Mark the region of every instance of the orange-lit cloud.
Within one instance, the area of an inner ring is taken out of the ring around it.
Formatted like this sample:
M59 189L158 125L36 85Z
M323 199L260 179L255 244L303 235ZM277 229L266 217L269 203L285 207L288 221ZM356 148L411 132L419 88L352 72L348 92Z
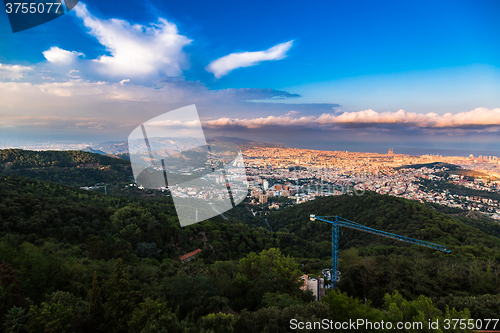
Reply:
M324 113L319 116L313 116L293 117L293 115L275 116L264 117L248 119L230 118L222 118L206 121L202 124L207 127L214 128L230 126L239 126L247 128L258 128L268 126L318 126L322 127L330 125L363 125L368 127L372 126L392 124L412 127L427 128L448 128L481 127L500 126L500 108L491 109L481 108L477 108L470 111L453 114L449 113L442 115L435 113L428 113L424 114L408 112L401 110L394 112L384 112L380 113L370 109L356 112L346 112L339 115Z

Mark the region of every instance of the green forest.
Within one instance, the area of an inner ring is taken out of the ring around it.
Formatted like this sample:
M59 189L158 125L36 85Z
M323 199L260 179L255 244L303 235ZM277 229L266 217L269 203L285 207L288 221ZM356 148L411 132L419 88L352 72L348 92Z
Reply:
M171 199L168 195L133 196L98 193L78 189L79 183L64 180L82 172L82 181L86 172L113 171L126 183L131 175L129 161L83 152L37 152L0 149L0 331L10 332L294 332L289 321L316 322L324 319L341 322L360 318L373 321L401 322L455 319L500 318L500 225L492 221L448 214L446 210L412 201L368 192L361 196L346 195L322 198L266 214L272 232L262 217L254 217L244 202L234 209L212 219L181 228ZM340 228L340 269L342 276L334 291L328 291L321 301L316 301L311 292L300 290L302 273L316 276L331 264L331 225L309 219L309 214L324 216L338 215L366 226L445 245L452 251L448 254L356 231ZM202 250L195 259L182 263L178 257L198 248ZM109 182L109 173L95 173L95 183ZM440 332L424 325L422 330L406 329L407 332ZM303 332L343 331L332 329L304 328ZM60 169L67 175L57 180L51 178ZM457 327L452 332L469 332L469 328ZM379 332L392 332L396 330L375 330ZM376 331L362 328L366 332Z
M4 149L0 151L0 174L7 175L15 175L67 185L79 187L88 186L93 186L99 183L111 185L119 185L131 183L132 170L129 161L115 157L89 153L81 151L29 151L18 149Z

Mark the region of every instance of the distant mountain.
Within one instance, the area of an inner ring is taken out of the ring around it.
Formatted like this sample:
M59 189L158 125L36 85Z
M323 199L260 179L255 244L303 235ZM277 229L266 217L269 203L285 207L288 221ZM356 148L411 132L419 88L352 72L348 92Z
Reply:
M207 138L207 143L216 142L228 142L236 144L240 146L242 150L250 149L255 147L270 148L285 148L285 145L278 143L270 143L258 142L240 138L236 137L215 136L217 137L211 137Z
M94 149L89 146L83 149L82 150L82 151L87 152L94 153L102 155L106 155L107 153L103 151L98 149Z
M234 143L240 146L242 150L250 149L256 147L279 148L285 148L285 145L278 143L270 143L258 142L236 137L216 136L206 138L207 143L220 142ZM81 151L84 151L105 155L128 155L129 150L127 142L103 142L95 145L91 147L87 147ZM176 145L177 139L166 137L164 138L151 138L150 141L159 145L164 141L168 146L168 147L174 150L177 148L180 150L186 150L192 148L192 147L183 142Z
M99 151L104 152L104 154L116 155L119 154L128 154L128 143L126 142L103 142L105 143L100 143L92 147L88 147L85 149L90 149L94 151Z

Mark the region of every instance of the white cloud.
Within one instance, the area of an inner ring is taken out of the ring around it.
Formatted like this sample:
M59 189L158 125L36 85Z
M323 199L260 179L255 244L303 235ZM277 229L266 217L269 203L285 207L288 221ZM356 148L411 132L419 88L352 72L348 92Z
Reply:
M124 83L130 82L130 79L123 79L125 80L121 80L120 83L119 81L120 85L124 86L126 84Z
M162 120L160 121L148 122L148 126L159 127L179 127L194 128L200 126L200 122L197 120L188 121L170 120Z
M446 128L476 126L496 126L500 125L500 108L491 109L481 108L477 108L471 111L456 113L457 114L448 113L441 115L432 112L424 114L422 113L406 112L405 110L400 110L396 112L387 112L379 113L372 110L368 110L356 112L347 112L337 116L324 114L317 119L321 123L342 123L403 124L409 126L433 128Z
M46 93L60 97L88 96L101 96L104 94L109 94L105 87L106 87L107 82L93 82L85 81L81 79L74 79L64 82L44 83L36 85L33 85L34 88L39 89L41 93Z
M103 55L93 61L99 65L99 69L104 73L113 76L144 76L157 74L161 72L168 76L178 76L182 74L182 69L186 67L187 60L183 48L191 42L187 37L179 34L176 25L160 17L158 23L147 26L136 24L132 25L126 21L117 19L102 20L92 15L84 4L80 3L74 10L79 18L83 20L83 24L90 30L90 34L96 38L112 55Z
M67 77L68 76L72 78L77 79L81 77L76 73L79 73L79 70L71 70L67 73Z
M296 118L292 117L295 114L291 112L283 116L274 116L246 119L239 119L221 118L204 122L203 124L208 127L215 128L229 126L240 126L248 128L259 128L267 126L316 126L339 125L346 125L359 124L367 126L374 126L386 124L397 124L405 126L424 128L452 128L475 127L492 127L500 126L500 108L491 109L481 108L477 108L470 111L453 114L449 113L442 115L435 113L409 113L403 110L395 112L387 112L379 113L370 109L356 112L346 112L340 115L329 114L325 113L319 116L312 116Z
M276 45L264 51L233 53L212 61L206 68L207 71L213 73L217 79L226 75L231 71L238 68L256 65L262 61L279 60L286 57L286 53L292 46L294 40Z
M49 62L59 64L69 64L73 62L80 56L84 56L84 54L79 52L73 51L68 51L55 46L54 46L47 50L43 52L42 52L44 56Z
M267 126L293 126L291 125L300 126L309 125L317 123L319 117L311 116L306 117L294 118L286 115L284 116L273 116L263 117L248 119L240 119L238 118L232 119L225 117L217 119L203 122L203 125L212 128L222 127L229 126L240 126L248 128L259 128Z
M16 65L4 65L0 64L0 78L5 78L13 80L17 80L21 78L26 74L24 73L33 70L33 68L31 67Z

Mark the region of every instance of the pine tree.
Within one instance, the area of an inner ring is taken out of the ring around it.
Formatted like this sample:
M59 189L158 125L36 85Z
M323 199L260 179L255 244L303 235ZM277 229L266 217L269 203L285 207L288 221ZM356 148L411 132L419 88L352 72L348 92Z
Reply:
M92 283L92 287L89 291L89 323L91 328L93 332L99 332L101 326L103 322L103 305L101 299L101 293L97 278L97 275L95 271Z
M120 258L116 261L114 270L111 277L107 283L106 287L107 301L104 306L106 317L106 321L109 326L107 331L115 333L127 332L128 330L127 323L130 319L133 311L137 304L140 302L141 298L138 292L132 291L130 284L125 275L123 260Z
M19 281L17 275L18 272L11 267L9 263L3 261L0 265L0 321L8 310L14 306L22 308L26 310L29 309L28 303L24 294L24 291L20 288Z

